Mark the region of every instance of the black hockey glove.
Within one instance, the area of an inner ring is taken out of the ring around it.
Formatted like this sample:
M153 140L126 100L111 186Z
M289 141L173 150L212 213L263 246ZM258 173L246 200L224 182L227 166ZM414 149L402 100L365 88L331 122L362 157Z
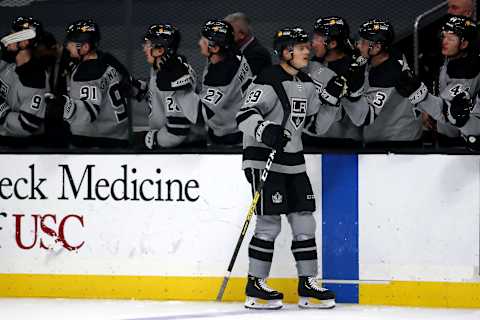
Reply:
M364 63L362 64L356 61L355 61L350 64L346 75L348 91L348 97L355 99L361 96L363 92L365 79L365 74L366 64Z
M463 91L458 94L449 102L444 102L444 114L448 121L453 125L457 127L463 127L470 118L470 111L473 107L472 102L469 95L467 91Z
M321 100L326 103L333 106L337 106L341 97L344 96L347 90L347 82L345 78L338 75L330 79L326 86L320 94Z
M281 126L275 123L268 121L264 121L259 123L255 131L255 136L257 141L264 144L273 149L281 148L283 149L290 140L291 136L290 132Z
M409 99L412 104L415 105L419 103L425 99L428 94L428 90L424 83L420 81L418 77L410 69L406 69L401 72L400 76L399 81L396 87L395 87L399 94L404 97Z
M146 81L140 80L133 78L131 78L132 93L132 97L133 97L139 102L140 102L145 99L146 96L148 92L148 85Z
M66 121L70 120L73 116L76 110L76 106L72 99L70 99L70 97L66 95L54 96L50 93L47 93L45 96L46 99L51 100L46 102L49 103L54 103L60 106L63 106L63 119ZM56 101L51 101L54 99Z

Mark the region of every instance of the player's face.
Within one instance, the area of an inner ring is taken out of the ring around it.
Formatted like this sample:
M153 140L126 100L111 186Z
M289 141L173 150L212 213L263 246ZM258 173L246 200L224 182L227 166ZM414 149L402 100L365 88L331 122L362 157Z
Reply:
M377 43L372 43L371 41L362 38L357 41L356 46L360 53L363 57L368 58L377 54L381 51L381 45Z
M71 58L80 58L78 44L74 42L68 41L70 42L67 42L66 48L69 53Z
M442 55L446 57L451 57L455 56L459 53L460 41L459 37L453 33L443 32L442 35Z
M150 64L154 64L155 60L155 58L161 57L164 51L160 48L153 48L151 41L148 41L147 39L143 45L143 51L146 58L146 61Z
M199 41L198 43L201 55L205 57L209 57L210 53L209 52L208 39L202 36Z
M18 43L10 43L12 44L8 44L7 47L7 51L15 51L19 50L19 48Z
M323 36L315 32L312 38L311 46L313 50L316 57L321 58L325 57L327 51L326 42L327 39Z
M297 68L303 68L307 66L309 61L310 51L310 44L308 43L300 43L293 46L293 58L291 63Z

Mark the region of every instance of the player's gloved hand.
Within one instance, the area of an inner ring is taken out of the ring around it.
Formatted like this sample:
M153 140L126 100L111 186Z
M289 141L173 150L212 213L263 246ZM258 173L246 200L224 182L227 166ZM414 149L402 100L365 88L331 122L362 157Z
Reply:
M408 69L404 69L401 73L399 81L396 87L395 87L399 94L404 97L408 98L413 105L418 104L426 98L428 94L428 90L424 83L420 81L420 79L414 74L412 70Z
M75 104L71 98L66 95L63 95L58 97L60 106L61 105L63 105L64 110L63 115L64 120L70 120L73 116L76 110L76 108Z
M4 97L0 97L0 125L4 123L8 114L10 113L11 109L9 105L7 103Z
M286 145L291 139L291 135L289 131L284 128L280 125L269 121L264 121L259 123L255 131L255 136L257 141L264 144L273 149L279 148L283 149Z
M157 148L158 146L158 142L157 138L159 130L150 130L146 133L145 137L144 142L145 140L145 145L148 149L152 150Z
M330 80L320 94L320 98L325 102L331 105L337 106L341 97L345 95L347 91L347 82L345 78L337 75Z
M445 100L444 107L444 114L448 121L453 125L457 127L463 127L470 118L470 111L473 107L472 100L471 102L470 96L467 91L463 91L458 94L449 102Z
M163 55L159 57L155 57L154 66L154 67L158 72L162 67L163 69L166 65L171 56L170 54L166 53L163 54Z
M348 97L354 99L358 98L362 95L364 90L365 74L366 65L367 59L362 56L355 59L349 66L346 76L347 81L348 93L347 92Z
M131 82L131 83L133 90L132 96L138 101L140 102L140 101L144 100L148 92L148 85L146 81L140 80L133 78L132 77Z

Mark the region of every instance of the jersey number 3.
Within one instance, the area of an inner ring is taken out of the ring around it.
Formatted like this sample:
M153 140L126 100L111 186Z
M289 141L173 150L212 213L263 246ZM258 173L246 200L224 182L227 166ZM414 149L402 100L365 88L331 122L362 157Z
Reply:
M384 104L385 104L387 96L384 92L378 91L376 94L374 99L372 103L374 107L379 108L383 108Z

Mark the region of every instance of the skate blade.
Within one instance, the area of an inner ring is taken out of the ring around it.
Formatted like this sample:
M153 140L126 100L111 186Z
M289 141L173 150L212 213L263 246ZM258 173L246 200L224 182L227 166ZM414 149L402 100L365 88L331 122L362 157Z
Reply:
M244 305L246 309L267 310L277 310L282 308L283 306L282 300L264 300L252 297L247 297Z
M309 309L331 309L335 307L335 300L333 299L323 300L319 300L314 298L306 297L300 297L298 305L300 308Z

